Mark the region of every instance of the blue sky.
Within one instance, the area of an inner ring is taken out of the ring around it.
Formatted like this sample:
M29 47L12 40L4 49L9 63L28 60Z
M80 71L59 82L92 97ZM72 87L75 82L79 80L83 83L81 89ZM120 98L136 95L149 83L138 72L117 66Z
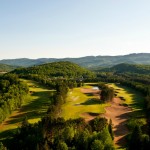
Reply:
M145 52L149 53L150 49L150 0L0 0L0 59L17 58L52 58L77 57L93 55L93 56L100 55L122 55L132 53L138 53Z

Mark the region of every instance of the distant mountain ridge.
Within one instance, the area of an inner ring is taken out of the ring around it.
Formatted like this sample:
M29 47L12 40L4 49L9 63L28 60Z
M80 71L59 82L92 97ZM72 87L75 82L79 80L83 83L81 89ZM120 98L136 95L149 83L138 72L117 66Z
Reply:
M21 66L26 67L43 64L52 62L63 61L69 61L75 63L76 63L81 66L88 68L99 67L108 67L116 65L122 63L139 64L150 64L150 53L135 53L126 55L110 56L88 56L77 58L46 58L30 59L26 58L14 59L8 59L0 60L0 63L15 66Z

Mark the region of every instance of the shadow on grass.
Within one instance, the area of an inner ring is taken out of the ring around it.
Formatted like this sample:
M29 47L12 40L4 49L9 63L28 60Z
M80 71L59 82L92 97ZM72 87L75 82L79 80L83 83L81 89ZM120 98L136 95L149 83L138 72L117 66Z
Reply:
M131 103L129 106L135 109L144 109L144 98L145 96L141 94L141 93L129 87L118 84L117 85L118 87L120 87L116 89L119 90L119 88L122 88L128 93L126 94L130 94L132 99L133 99L132 105ZM125 95L120 96L122 97Z
M19 129L11 129L1 132L0 133L0 142L2 142L4 146L6 146L8 147L6 148L11 147L11 140L14 136L18 130Z
M95 117L100 115L100 113L87 112L90 116L94 116Z
M95 94L91 93L83 93L88 96L93 96Z
M90 99L84 102L85 103L80 103L80 105L91 105L102 104L102 103L99 99L93 98L91 99Z
M37 97L32 101L30 102L26 105L22 106L18 113L16 114L18 115L12 116L11 116L9 120L5 123L8 124L12 124L20 122L26 117L29 119L34 119L43 117L47 111L48 107L49 106L51 102L49 94L51 92L47 91L43 91L41 92L35 92L31 95Z
M0 133L0 142L5 140L8 139L12 138L15 133L16 133L18 129L11 129L1 132Z
M129 112L116 116L117 120L125 120L113 127L115 128L114 134L115 136L116 137L122 136L117 142L116 144L120 147L118 148L124 148L126 147L128 140L127 142L126 137L129 133L129 130L127 126L127 120L133 118L135 118L135 114L138 114L136 118L138 119L143 118L143 115L142 110L135 110L137 111L133 111Z

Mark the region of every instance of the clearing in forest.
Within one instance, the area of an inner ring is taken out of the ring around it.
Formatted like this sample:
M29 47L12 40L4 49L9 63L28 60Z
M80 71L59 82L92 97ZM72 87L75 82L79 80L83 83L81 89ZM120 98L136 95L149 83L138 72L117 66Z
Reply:
M109 106L109 104L102 104L99 97L99 90L93 88L93 86L82 86L84 87L75 88L69 91L66 102L62 107L62 111L61 116L65 118L66 119L72 118L72 119L81 117L85 118L86 121L88 121L95 118L97 116L105 112L104 108L107 106Z
M27 97L22 106L22 107L16 110L7 118L5 120L0 126L0 131L2 132L8 130L14 129L18 127L21 123L25 117L27 117L29 122L32 123L38 122L41 118L43 116L44 116L51 102L50 99L50 93L54 91L48 89L45 87L41 85L36 82L29 80L22 80L28 84L30 93Z

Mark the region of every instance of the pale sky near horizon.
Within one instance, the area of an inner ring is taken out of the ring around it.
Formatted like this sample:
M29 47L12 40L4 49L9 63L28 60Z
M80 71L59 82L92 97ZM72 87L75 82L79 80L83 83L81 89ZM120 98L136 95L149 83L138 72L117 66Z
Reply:
M25 58L54 58L75 57L79 57L93 55L93 56L102 55L122 55L132 53L150 53L150 0L0 0L0 59Z

